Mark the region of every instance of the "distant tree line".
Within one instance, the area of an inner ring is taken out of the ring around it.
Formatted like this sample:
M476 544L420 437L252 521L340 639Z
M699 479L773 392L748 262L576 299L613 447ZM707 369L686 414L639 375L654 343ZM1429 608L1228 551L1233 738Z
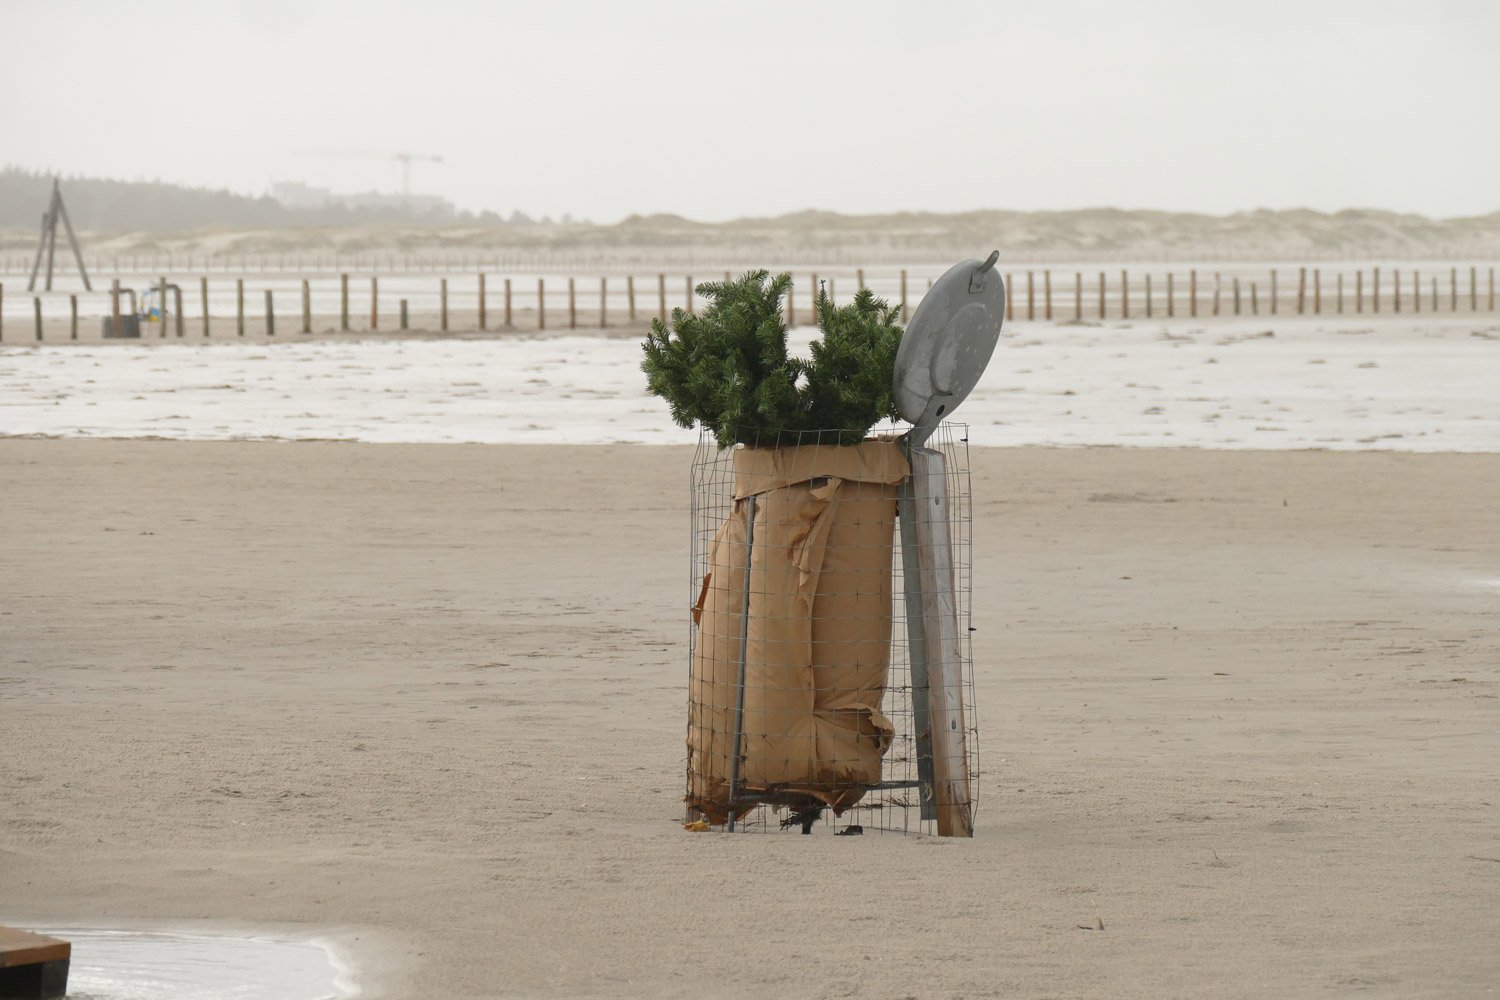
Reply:
M340 204L313 208L291 208L266 195L255 197L230 192L151 181L124 181L62 176L62 188L66 207L75 228L100 231L178 231L207 228L260 229L342 227L382 224L451 226L464 223L486 226L551 222L547 219L534 220L517 211L507 219L493 212L425 211L396 206L351 208ZM0 168L0 227L37 227L49 202L53 175L14 167Z

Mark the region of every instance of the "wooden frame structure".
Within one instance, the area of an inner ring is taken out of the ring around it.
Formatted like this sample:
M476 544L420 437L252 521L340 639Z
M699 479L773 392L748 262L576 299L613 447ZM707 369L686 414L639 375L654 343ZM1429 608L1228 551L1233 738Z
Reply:
M42 219L40 239L27 288L28 293L34 290L44 250L46 254L46 266L45 291L52 291L57 223L60 216L64 225L67 237L86 290L93 291L84 263L78 241L61 196L59 180L54 178L51 197L48 208Z

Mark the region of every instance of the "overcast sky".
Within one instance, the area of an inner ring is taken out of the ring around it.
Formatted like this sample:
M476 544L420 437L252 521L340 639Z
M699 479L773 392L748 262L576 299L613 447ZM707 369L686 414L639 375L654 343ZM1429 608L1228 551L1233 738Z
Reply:
M850 212L1118 206L1222 213L1258 207L1379 207L1448 217L1500 210L1500 1L1267 0L1227 3L1210 0L915 2L733 2L658 0L403 3L282 0L167 2L0 0L0 162L94 176L155 178L261 194L272 180L296 179L344 190L400 190L400 168L383 154L406 150L445 158L413 166L415 191L443 194L464 208L580 216L608 222L639 211L718 219L816 208Z

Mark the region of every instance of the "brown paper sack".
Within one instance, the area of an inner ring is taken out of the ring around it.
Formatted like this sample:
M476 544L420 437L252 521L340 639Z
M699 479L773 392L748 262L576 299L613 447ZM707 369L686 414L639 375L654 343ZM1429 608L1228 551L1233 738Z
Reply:
M760 802L801 807L816 798L839 814L861 799L867 785L880 781L882 759L892 740L893 726L880 710L889 668L892 605L891 578L897 487L908 475L907 461L894 440L870 440L854 446L809 445L772 449L740 448L734 453L735 507L715 536L695 615L698 627L690 694L688 803L717 825L727 820L745 597L746 530L750 496L756 497L748 620L743 729L735 813L740 817Z

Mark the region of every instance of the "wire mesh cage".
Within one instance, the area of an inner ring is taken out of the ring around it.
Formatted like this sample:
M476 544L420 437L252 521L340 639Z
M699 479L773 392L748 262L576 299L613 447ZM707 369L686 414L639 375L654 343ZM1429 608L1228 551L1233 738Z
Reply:
M979 772L971 642L971 502L967 424L944 423L922 449L908 450L894 425L865 438L836 431L806 432L773 448L719 447L710 433L701 434L692 468L687 799L688 824L739 831L970 833Z

